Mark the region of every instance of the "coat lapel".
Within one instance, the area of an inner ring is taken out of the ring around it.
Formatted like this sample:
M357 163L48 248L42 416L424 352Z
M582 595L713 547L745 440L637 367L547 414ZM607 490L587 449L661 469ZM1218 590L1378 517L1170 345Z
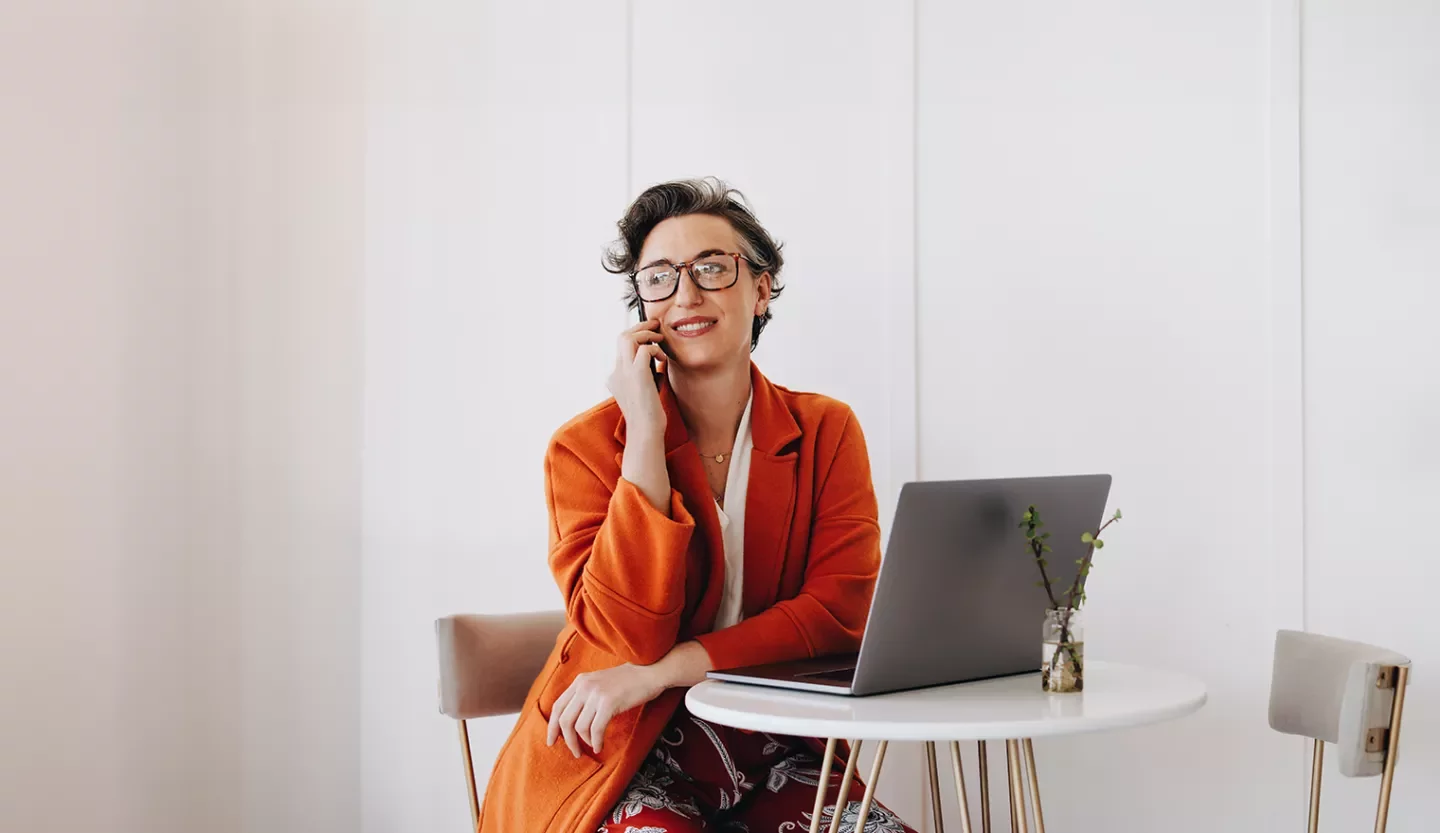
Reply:
M712 629L723 591L724 559L723 537L717 510L702 461L681 415L675 395L667 379L663 377L659 393L666 416L665 448L667 469L673 488L680 492L686 507L695 519L698 531L703 538L705 559L689 559L687 565L687 588L699 588L699 599L690 620L692 633L707 632ZM616 426L615 437L623 445L625 438L625 423L623 415ZM623 463L623 452L616 454L617 467Z
M752 363L751 429L753 445L745 508L743 610L747 617L763 612L777 601L780 581L787 551L796 494L798 451L792 444L801 436L800 428L779 392Z
M794 442L802 436L800 428L779 392L752 362L751 436L753 444L745 507L743 609L746 618L764 611L777 601L788 546L796 496L796 474L799 454ZM713 626L723 590L724 560L723 536L705 470L680 413L674 394L666 379L659 390L667 419L665 442L667 465L673 487L681 493L705 540L708 560L702 565L692 560L690 566L706 569L699 585L704 589L690 624L694 633L708 632ZM625 423L622 416L614 432L617 440L625 442ZM617 467L624 454L616 454Z

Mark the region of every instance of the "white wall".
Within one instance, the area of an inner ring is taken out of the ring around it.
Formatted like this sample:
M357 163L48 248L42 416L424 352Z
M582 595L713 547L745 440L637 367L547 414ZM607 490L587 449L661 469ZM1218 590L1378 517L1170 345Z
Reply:
M186 738L200 717L187 696L184 663L193 656L187 606L170 603L194 593L186 571L192 465L185 430L190 365L182 347L192 335L184 277L199 253L190 236L198 229L185 207L196 195L187 177L196 167L201 139L180 114L198 102L191 61L169 28L193 21L178 2L152 2L134 15L108 14L102 3L76 4L77 17L39 3L8 6L0 20L0 183L0 274L4 289L0 312L0 649L5 658L0 747L0 829L35 831L182 831L197 820ZM168 23L157 29L145 25L151 15Z
M625 4L456 3L442 10L378 0L368 5L367 76L365 434L363 633L363 823L365 831L462 830L469 820L454 726L438 714L433 619L452 612L496 612L555 608L562 603L547 570L542 458L549 436L564 420L604 398L612 344L625 320L617 282L598 266L625 198ZM497 718L472 724L478 775L484 779L513 719Z
M1058 830L1269 830L1292 825L1296 796L1283 792L1301 770L1297 747L1268 731L1266 713L1271 641L1300 582L1278 580L1270 565L1276 543L1288 533L1270 522L1271 313L1267 290L1267 21L1264 6L1246 1L1178 5L1119 1L1078 5L920 2L917 150L921 477L931 479L1104 471L1115 475L1111 506L1125 510L1095 568L1088 611L1087 655L1191 671L1206 680L1211 700L1199 715L1174 725L1036 744L1049 825Z
M1390 827L1392 831L1432 830L1440 810L1440 716L1433 681L1440 662L1440 629L1435 626L1433 589L1440 580L1428 531L1440 498L1440 272L1440 101L1440 5L1422 2L1346 3L1313 0L1304 5L1304 233L1306 553L1305 577L1306 624L1312 629L1376 643L1407 654L1416 665L1405 716ZM1356 829L1370 823L1375 810L1376 780L1353 781L1337 777L1332 764L1322 819L1327 827Z
M216 86L212 167L216 190L207 202L216 242L209 261L203 343L212 350L214 380L206 412L223 460L207 462L206 474L223 474L220 524L207 527L219 539L207 578L228 585L240 633L236 654L204 650L220 702L238 706L237 720L226 726L227 753L238 756L236 781L219 777L218 789L234 791L242 831L353 831L360 825L360 500L361 492L364 113L363 10L343 0L238 0L222 7L210 45ZM201 609L197 623L210 622L209 611ZM230 712L212 707L207 720Z
M360 205L359 17L337 3L246 0L209 4L149 2L6 2L0 20L0 213L3 296L0 311L0 647L8 670L0 694L0 829L38 833L353 830L358 826L358 592Z

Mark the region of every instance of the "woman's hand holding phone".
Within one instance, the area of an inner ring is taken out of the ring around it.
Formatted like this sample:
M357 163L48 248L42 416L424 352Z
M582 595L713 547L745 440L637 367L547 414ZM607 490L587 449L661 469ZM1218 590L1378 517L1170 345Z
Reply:
M665 459L664 440L667 419L659 395L653 368L653 361L666 358L660 346L661 338L658 321L644 321L628 329L620 336L615 367L606 385L618 404L626 421L624 450L620 476L636 486L656 510L668 516L671 512L670 494L671 490Z
M649 320L640 322L624 331L619 339L615 367L607 382L607 388L615 398L631 431L652 431L663 437L666 419L659 397L653 367L653 361L666 359L660 344L663 338L659 331L659 321Z

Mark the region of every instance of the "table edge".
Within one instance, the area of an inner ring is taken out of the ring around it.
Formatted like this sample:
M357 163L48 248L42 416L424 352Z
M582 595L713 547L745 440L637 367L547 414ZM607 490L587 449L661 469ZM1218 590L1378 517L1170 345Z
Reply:
M817 738L837 737L853 740L931 741L996 740L1066 736L1143 727L1185 718L1201 710L1209 701L1209 690L1197 680L1198 693L1187 699L1148 710L1140 710L1106 718L1087 717L957 723L938 734L930 734L918 724L895 723L893 729L878 730L873 722L861 723L858 731L854 720L820 717L799 719L762 717L749 712L739 712L699 701L692 693L699 687L742 686L746 684L708 679L686 691L685 700L686 709L701 719L734 728Z

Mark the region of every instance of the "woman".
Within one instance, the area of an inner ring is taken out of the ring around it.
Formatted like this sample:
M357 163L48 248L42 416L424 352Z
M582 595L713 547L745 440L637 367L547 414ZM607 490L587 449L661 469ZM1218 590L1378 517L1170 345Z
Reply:
M878 568L880 533L865 441L851 409L834 399L772 385L749 358L782 290L780 248L733 191L713 180L670 182L645 191L626 212L606 268L629 276L629 305L643 320L623 332L608 387L614 397L571 420L556 432L544 458L550 526L549 564L565 598L568 622L494 768L479 826L482 833L809 830L823 742L739 731L701 721L684 709L683 693L712 670L858 650ZM874 805L866 831L909 831L886 807ZM854 783L841 829L850 830L864 786ZM836 766L829 793L835 795L841 767Z

